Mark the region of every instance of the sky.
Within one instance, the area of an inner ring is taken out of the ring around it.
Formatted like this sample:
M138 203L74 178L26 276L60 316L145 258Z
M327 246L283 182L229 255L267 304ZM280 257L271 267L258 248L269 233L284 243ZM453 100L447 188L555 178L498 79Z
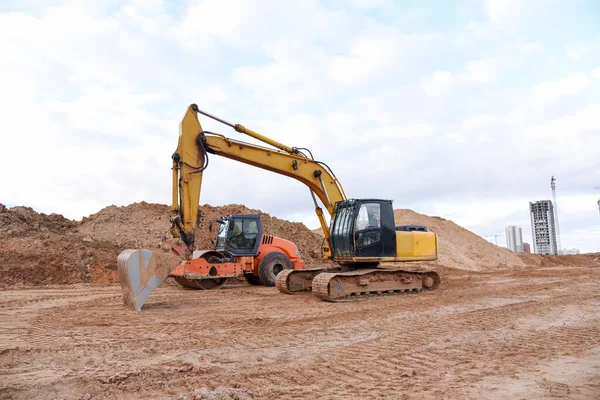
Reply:
M171 156L176 147L180 120L189 104L196 103L202 109L291 146L310 148L316 159L326 162L335 172L349 197L394 199L394 208L410 208L425 214L445 217L502 246L505 226L522 226L524 240L531 243L529 201L551 199L550 178L555 175L562 247L600 252L600 46L600 4L593 0L464 0L460 1L308 0L286 2L275 0L164 1L160 0L52 1L3 0L0 7L0 202L8 206L25 205L46 213L56 212L77 220L111 204L122 205L143 201L170 204ZM311 229L319 226L308 189L299 182L213 155L204 176L201 205L245 204L285 219L303 222ZM242 140L248 139L226 126L201 117L202 128Z

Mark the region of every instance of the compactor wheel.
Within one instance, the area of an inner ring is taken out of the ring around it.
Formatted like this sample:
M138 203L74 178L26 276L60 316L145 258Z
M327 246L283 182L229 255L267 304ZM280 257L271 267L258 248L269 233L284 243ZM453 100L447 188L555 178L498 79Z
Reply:
M258 271L260 279L265 286L275 286L277 275L284 270L289 270L293 268L291 261L286 255L280 252L271 252L264 256L262 260L260 261Z

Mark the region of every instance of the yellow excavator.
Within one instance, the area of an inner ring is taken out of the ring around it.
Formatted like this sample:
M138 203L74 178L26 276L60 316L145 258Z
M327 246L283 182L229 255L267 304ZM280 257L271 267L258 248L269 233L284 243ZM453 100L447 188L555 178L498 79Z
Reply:
M194 243L195 231L200 221L199 201L203 174L212 155L217 155L293 178L305 184L309 189L324 236L322 251L322 259L337 264L337 268L303 268L303 263L298 267L276 270L275 285L282 293L293 293L311 290L320 299L334 301L367 295L388 293L417 292L436 289L440 283L440 276L434 271L410 271L379 265L383 263L436 260L438 248L437 235L423 226L408 225L395 226L392 201L377 199L348 199L340 182L327 164L314 159L311 152L307 148L290 147L266 137L239 124L233 124L199 109L195 103L188 107L181 123L178 146L173 156L171 233L174 237L166 245L184 261L177 265L163 257L158 251L140 250L124 250L117 260L125 302L138 311L150 294L166 276L194 278L196 282L205 282L203 289L219 288L223 284L206 284L212 282L223 282L236 267L227 253L201 261L202 272L197 268L192 276L184 271L194 266ZM232 139L217 133L203 131L197 114L211 118L272 147L266 147ZM329 224L318 201L322 203L330 218Z

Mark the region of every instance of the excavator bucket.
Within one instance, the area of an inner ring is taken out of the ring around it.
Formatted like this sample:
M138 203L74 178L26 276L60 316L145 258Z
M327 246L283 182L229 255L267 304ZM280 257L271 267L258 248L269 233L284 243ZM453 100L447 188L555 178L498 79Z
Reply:
M128 249L120 253L117 260L122 290L125 304L134 310L140 312L143 305L150 295L168 275L168 273L178 265L181 259L172 254L143 249L137 250Z

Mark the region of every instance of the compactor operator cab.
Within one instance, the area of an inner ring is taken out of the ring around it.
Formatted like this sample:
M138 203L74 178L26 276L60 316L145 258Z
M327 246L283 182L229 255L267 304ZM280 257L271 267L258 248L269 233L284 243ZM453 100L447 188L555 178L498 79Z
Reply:
M336 203L335 213L332 224L331 235L334 259L341 261L350 260L354 257L390 257L396 255L396 230L392 204L392 200L364 199L349 199Z
M256 256L262 235L262 226L259 214L249 214L247 215L231 215L216 221L218 225L217 236L215 246L215 250L227 253L232 256Z

